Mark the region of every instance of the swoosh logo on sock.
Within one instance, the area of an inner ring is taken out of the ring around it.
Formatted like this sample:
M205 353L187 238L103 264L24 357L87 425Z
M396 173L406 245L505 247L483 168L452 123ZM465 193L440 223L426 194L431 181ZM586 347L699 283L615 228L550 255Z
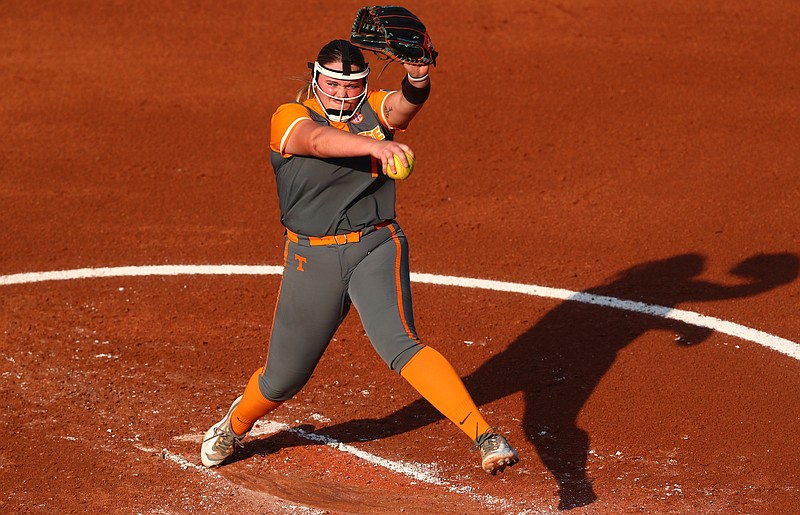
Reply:
M461 421L460 420L459 425L463 425L469 417L470 416L472 412L469 412L467 416Z

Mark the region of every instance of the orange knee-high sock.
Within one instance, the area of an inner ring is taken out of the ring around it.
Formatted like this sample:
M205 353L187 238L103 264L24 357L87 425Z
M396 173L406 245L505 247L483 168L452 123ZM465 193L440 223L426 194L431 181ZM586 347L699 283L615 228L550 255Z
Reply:
M482 416L455 369L446 358L433 348L426 346L419 351L402 369L400 373L414 388L438 410L473 440L486 431L490 426Z
M258 382L258 378L264 371L263 366L253 374L249 380L239 404L232 414L231 419L231 426L233 430L237 435L241 435L250 430L256 421L281 405L281 402L272 401L264 397L260 390Z

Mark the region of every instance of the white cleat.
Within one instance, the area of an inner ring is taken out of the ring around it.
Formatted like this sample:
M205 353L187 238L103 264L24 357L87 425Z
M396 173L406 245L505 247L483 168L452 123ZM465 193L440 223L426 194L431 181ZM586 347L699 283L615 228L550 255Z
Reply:
M500 471L502 472L507 466L512 466L519 461L518 453L507 441L505 437L501 435L487 431L475 440L475 444L481 454L482 460L481 465L484 471L493 475Z
M242 446L241 442L248 434L236 435L233 431L231 427L230 419L233 412L240 402L242 397L240 395L232 404L225 417L207 431L204 437L201 450L201 460L204 466L211 467L218 465L232 455L236 446Z

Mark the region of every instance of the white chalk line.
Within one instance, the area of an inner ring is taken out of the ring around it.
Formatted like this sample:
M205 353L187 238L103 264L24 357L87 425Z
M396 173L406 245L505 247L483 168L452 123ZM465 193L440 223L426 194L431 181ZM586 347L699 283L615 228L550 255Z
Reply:
M181 455L172 452L166 449L159 450L139 444L133 444L137 449L152 454L158 454L162 459L170 461L176 464L183 470L192 470L204 476L215 479L223 479L225 478L213 469L195 463ZM300 506L292 504L286 500L280 499L282 507L290 510L294 513L323 514L324 511L304 506ZM199 444L202 440L202 435L185 435L173 438L179 440L189 440L191 436L191 440L196 440Z
M690 325L706 328L763 346L800 361L800 345L790 340L739 324L694 312L675 308L557 288L517 283L419 273L411 273L411 280L419 283L480 289L521 294L577 302L644 314L683 322ZM0 276L0 286L42 282L46 281L120 277L199 275L280 275L283 271L283 266L249 265L155 265L151 266L129 266L108 268L86 268L70 270L24 273Z
M687 324L710 329L761 345L800 361L800 345L792 341L758 330L732 322L690 311L617 298L542 286L486 280L424 274L412 274L412 280L423 283L474 288L522 294L534 296L572 301L650 315L663 318L681 321Z
M419 273L411 273L411 281L420 283L480 289L520 294L589 304L681 321L687 324L710 329L761 345L800 361L800 347L795 342L761 331L731 322L689 311L617 298L542 286L507 282ZM0 285L28 284L48 281L96 278L195 275L280 275L284 271L282 266L248 265L155 265L75 269L70 270L24 273L0 276ZM420 482L441 486L454 493L465 494L488 505L507 506L510 501L487 495L473 494L469 486L457 486L438 477L434 465L429 465L389 460L361 450L326 436L308 432L276 422L258 423L250 434L254 436L271 434L281 430L289 431L303 438L323 444ZM182 456L162 448L160 456L176 463L183 469L192 469L202 474L219 477L217 473L194 463ZM198 439L198 435L186 435L176 438L181 440ZM140 448L149 452L153 449Z
M290 426L286 423L259 420L249 432L249 437L268 436L283 431L289 432L307 440L328 446L340 452L347 453L376 466L386 469L415 481L442 487L452 493L467 495L473 499L487 505L503 507L513 505L512 501L485 494L476 494L471 487L456 485L439 477L436 465L393 460L387 459L343 443L333 438ZM193 469L205 474L211 473L216 474L211 470L193 463L184 457L164 449L160 453L164 459L168 459L176 463L183 469ZM203 435L195 434L187 434L174 437L174 440L201 443ZM153 451L153 449L141 448L141 450Z

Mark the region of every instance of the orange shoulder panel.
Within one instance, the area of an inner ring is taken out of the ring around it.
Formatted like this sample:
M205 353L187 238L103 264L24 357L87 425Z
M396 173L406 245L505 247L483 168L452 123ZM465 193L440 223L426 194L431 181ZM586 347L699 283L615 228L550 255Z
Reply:
M291 156L283 152L287 141L293 130L298 122L304 119L311 119L307 111L302 105L294 103L289 103L279 106L273 115L271 120L270 137L270 149L279 153L285 157Z

